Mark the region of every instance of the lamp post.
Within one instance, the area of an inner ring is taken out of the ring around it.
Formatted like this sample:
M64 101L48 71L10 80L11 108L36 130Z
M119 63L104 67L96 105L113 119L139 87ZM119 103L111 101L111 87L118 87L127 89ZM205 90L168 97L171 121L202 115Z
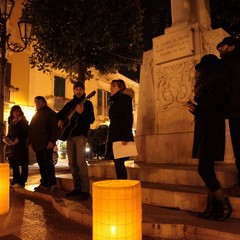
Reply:
M18 25L20 33L20 37L24 44L24 46L18 43L10 43L9 41L10 35L7 31L7 22L10 18L15 3L14 0L0 0L0 49L1 47L0 54L1 52L0 61L0 162L5 162L5 155L3 139L5 135L4 114L4 96L6 65L7 61L6 56L6 50L8 49L14 52L20 52L24 50L31 41L32 28L32 24L28 22L24 22L22 21L18 22Z

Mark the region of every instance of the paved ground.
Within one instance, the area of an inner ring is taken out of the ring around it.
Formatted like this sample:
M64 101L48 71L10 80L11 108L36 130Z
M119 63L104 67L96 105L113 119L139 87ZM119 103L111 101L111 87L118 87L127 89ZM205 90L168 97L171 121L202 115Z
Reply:
M70 220L66 220L66 218L58 213L49 202L32 197L23 195L18 193L13 190L10 195L11 198L10 209L9 213L0 216L0 240L55 240L59 239L64 240L88 240L92 239L91 229L81 226L81 225Z
M28 195L20 194L13 190L10 190L10 209L9 213L0 216L0 240L55 240L59 239L64 240L78 240L76 239L84 240L88 240L92 239L92 230L80 225L80 224L65 218L64 216L59 214L53 207L51 203ZM33 183L38 184L40 176L38 167L35 165L30 167L30 174L29 180ZM66 166L65 162L60 163L56 168L57 173L61 173L70 172Z
M30 166L30 175L27 183L26 190L22 189L11 190L10 194L11 200L9 214L0 215L0 240L58 240L92 239L91 227L84 226L91 226L91 200L84 202L74 201L64 198L64 191L60 190L54 193L48 193L44 194L33 192L33 188L39 184L40 179L38 165ZM224 222L218 222L196 218L194 214L185 211L181 211L174 209L170 209L153 206L143 205L143 226L148 236L156 236L152 238L143 236L143 240L155 239L153 240L161 239L168 240L173 239L165 236L178 236L178 238L174 237L174 239L208 240L215 240L219 239L230 240L236 240L240 239L240 220L230 219ZM63 174L70 173L65 161L59 163L56 167L56 174ZM82 225L82 221L89 223Z

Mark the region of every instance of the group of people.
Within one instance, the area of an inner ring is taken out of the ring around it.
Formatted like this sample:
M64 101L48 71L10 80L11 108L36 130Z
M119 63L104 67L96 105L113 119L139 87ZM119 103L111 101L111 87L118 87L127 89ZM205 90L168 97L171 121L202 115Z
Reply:
M10 115L8 119L8 133L6 137L10 142L8 149L7 156L10 164L13 170L13 177L11 183L11 187L24 187L28 177L29 153L29 147L35 152L40 171L41 178L39 186L35 188L36 191L49 189L53 192L56 188L56 183L55 170L52 158L53 153L53 149L55 145L57 133L57 122L56 113L49 107L47 105L46 99L42 96L36 96L35 99L36 112L29 125L20 106L19 105L15 105L11 108Z
M59 129L63 129L71 120L74 123L67 139L67 152L70 170L72 174L74 187L72 191L66 194L66 197L76 197L81 200L87 200L90 195L90 186L87 165L85 158L85 150L88 132L91 125L95 120L92 102L86 99L84 82L76 82L73 86L73 90L74 94L73 99L66 103L62 109L56 113L47 105L46 99L42 96L35 97L36 112L33 117L29 125L20 106L16 105L12 107L8 121L9 125L8 134L6 138L11 141L10 150L8 154L8 158L13 171L13 177L11 183L11 187L24 187L28 177L29 152L29 147L35 152L40 171L41 178L39 186L35 187L35 191L55 191L57 188L56 183L55 168L52 159L53 149L59 136ZM106 159L114 159L112 147L113 141L122 141L122 145L126 145L128 141L133 141L132 126L133 121L132 104L133 92L127 89L124 81L120 79L112 81L110 90L111 92L109 116L110 122L106 155ZM127 179L127 172L124 163L129 157L121 159L115 159L116 174L118 179Z
M217 220L223 220L229 218L232 212L232 207L228 199L225 195L216 176L214 168L214 161L224 161L225 139L225 119L228 119L235 160L238 171L238 187L240 188L240 84L240 40L233 37L226 37L217 46L221 59L212 54L205 55L195 67L196 73L196 80L194 88L194 102L188 101L188 109L195 117L195 124L192 157L199 159L198 166L198 172L205 184L208 196L206 208L203 212L199 213L199 217ZM20 107L13 106L10 113L8 137L13 143L9 158L13 169L12 186L24 186L28 176L28 145L35 151L40 170L41 180L36 190L54 190L56 186L55 170L52 159L53 148L56 142L58 129L65 127L65 122L69 115L74 111L75 124L67 140L67 150L69 165L73 178L74 189L65 195L68 197L77 197L84 201L89 198L90 188L87 165L85 158L85 148L90 125L95 121L92 101L85 100L85 85L81 82L76 82L73 87L74 96L57 114L49 107L44 97L40 96L35 97L36 112L29 125ZM127 173L125 162L129 157L115 159L113 152L113 142L120 140L124 146L133 140L132 126L133 122L132 101L134 96L133 91L127 88L124 81L120 79L111 81L110 92L111 90L109 117L110 121L106 154L105 158L114 160L117 179L127 179ZM21 173L18 166L22 167Z
M226 37L217 46L221 59L219 59L216 55L210 54L203 56L200 61L195 67L196 73L195 77L196 79L194 89L194 102L188 101L188 109L195 117L194 137L193 144L192 157L199 159L198 166L198 172L206 187L208 196L205 210L199 214L199 217L222 221L230 217L232 212L232 207L227 196L226 197L216 176L214 168L214 161L224 161L225 141L225 119L228 119L231 138L235 160L238 172L238 183L236 187L240 189L240 99L240 40L234 37Z

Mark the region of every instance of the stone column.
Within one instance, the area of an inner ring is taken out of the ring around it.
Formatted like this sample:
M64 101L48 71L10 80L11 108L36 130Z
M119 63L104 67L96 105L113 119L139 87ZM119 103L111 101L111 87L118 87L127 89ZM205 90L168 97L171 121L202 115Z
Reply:
M195 22L199 23L199 24L204 31L210 30L211 28L210 10L210 5L208 0L192 0L191 3L191 23L195 23Z
M185 22L189 22L190 18L190 4L189 0L171 0L171 6L172 22L172 26L176 25L177 24Z

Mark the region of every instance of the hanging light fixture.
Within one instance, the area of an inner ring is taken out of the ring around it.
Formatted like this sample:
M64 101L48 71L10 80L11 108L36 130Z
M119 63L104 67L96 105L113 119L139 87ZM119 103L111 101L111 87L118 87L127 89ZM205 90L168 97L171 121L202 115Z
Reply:
M0 0L0 163L4 163L5 159L5 152L4 145L2 144L4 133L3 135L4 123L4 106L5 82L6 72L5 74L7 61L6 54L7 50L15 52L21 52L25 50L29 43L34 39L31 38L32 28L32 24L28 22L30 21L28 16L21 20L26 20L25 22L21 21L18 24L20 32L21 38L24 44L24 46L18 42L16 43L11 42L10 39L11 34L7 30L7 23L10 18L15 2L14 0Z
M0 163L0 214L3 214L8 212L9 210L9 187L10 173L9 164L7 163Z
M1 18L6 19L6 20L10 18L13 8L15 4L14 0L0 0L0 6Z
M106 180L93 183L92 195L93 201L93 240L101 240L103 239L108 240L112 239L123 240L142 240L142 209L141 186L140 182L136 180Z
M19 21L18 24L21 40L22 40L25 46L32 40L32 24L28 22L24 21Z

